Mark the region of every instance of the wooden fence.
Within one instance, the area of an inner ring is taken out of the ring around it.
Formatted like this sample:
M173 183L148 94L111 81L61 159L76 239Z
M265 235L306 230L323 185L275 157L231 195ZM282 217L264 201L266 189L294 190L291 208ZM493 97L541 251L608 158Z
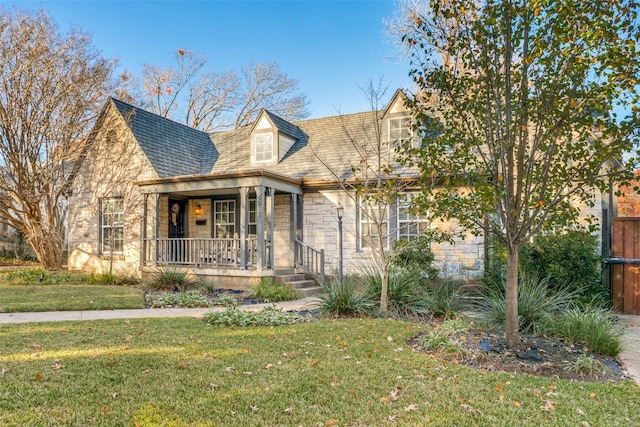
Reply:
M612 301L614 308L625 314L640 314L640 218L636 217L612 218L612 256L609 260L611 271L611 283Z

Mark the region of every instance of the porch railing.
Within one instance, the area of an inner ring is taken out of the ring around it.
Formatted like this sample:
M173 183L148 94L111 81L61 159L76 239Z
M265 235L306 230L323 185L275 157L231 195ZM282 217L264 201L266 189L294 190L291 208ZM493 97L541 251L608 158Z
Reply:
M163 264L198 265L208 265L238 267L243 267L255 265L257 261L257 238L251 238L247 239L246 265L242 265L241 244L240 238L158 238L146 240L145 265L152 263Z
M300 267L307 273L313 276L323 285L325 280L324 259L324 249L318 250L295 238L295 265Z

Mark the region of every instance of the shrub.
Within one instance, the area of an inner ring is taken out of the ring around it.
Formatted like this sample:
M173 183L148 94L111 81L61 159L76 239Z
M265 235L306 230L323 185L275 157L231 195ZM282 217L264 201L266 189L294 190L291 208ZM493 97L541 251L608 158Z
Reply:
M584 303L596 298L604 301L607 296L607 291L601 280L601 266L602 258L599 252L599 242L597 237L587 231L573 230L567 230L552 234L542 234L535 237L532 243L525 244L520 250L520 272L529 276L537 274L543 277L549 277L549 286L553 291L569 286L580 291L577 295Z
M455 281L446 280L433 283L427 288L426 299L428 310L430 314L437 317L454 318L464 307L464 302L461 296L462 283Z
M164 292L158 297L153 299L151 303L153 307L158 308L184 307L186 308L210 307L214 305L207 297L194 290L189 290L184 292L172 293Z
M569 364L565 367L565 370L576 373L582 376L593 376L604 375L608 370L606 366L600 361L592 357L588 356L581 355L573 362Z
M187 279L185 272L180 272L173 268L167 268L163 269L159 269L153 276L153 280L146 286L149 288L154 290L177 291L183 291L188 289L194 287L193 283Z
M237 299L233 296L228 294L224 294L217 297L215 303L217 305L227 307L237 307L239 303Z
M45 269L37 267L38 268L30 268L13 270L0 273L0 282L15 285L46 284L59 284L63 283L67 284L72 283L85 283L87 280L87 275L80 273L76 273L65 271L55 272L51 272Z
M211 325L249 327L250 326L276 326L300 323L306 321L306 318L294 312L285 312L281 309L276 308L274 304L259 311L248 311L240 310L236 307L228 307L223 311L206 313L203 320Z
M105 285L115 284L116 280L115 276L111 273L90 273L87 279L89 284L107 284Z
M399 316L410 316L423 315L429 313L428 293L426 285L422 280L421 274L415 270L394 269L389 272L387 302L387 309L393 314ZM379 304L382 287L382 282L381 278L373 264L365 264L360 267L363 293L370 302Z
M454 320L456 321L446 321L441 326L427 332L418 338L418 344L424 349L430 351L439 351L452 352L461 355L465 353L464 348L459 344L454 342L451 338L453 334L466 331L469 325L465 322Z
M300 297L299 292L295 289L288 285L276 282L270 278L263 277L258 284L253 290L250 295L251 298L258 299L262 299L275 302L295 300Z
M336 279L323 286L323 292L318 298L318 305L321 311L334 316L345 315L355 315L369 312L372 308L372 304L370 300L359 292L356 285L353 280L346 280L342 282Z
M603 308L596 306L588 306L583 308L579 307L573 307L552 318L547 319L546 328L553 335L573 341L573 342L585 344L593 352L609 356L616 356L622 351L622 339L623 331L615 325L616 314L612 310Z
M396 240L394 244L394 255L392 267L399 270L411 270L416 277L428 282L434 282L438 277L439 271L434 265L434 261L435 257L430 247L431 240L425 236L421 236L409 242L402 240Z
M544 326L544 322L548 316L555 315L568 307L575 296L577 291L559 287L554 293L550 287L548 278L541 278L536 275L532 276L520 275L518 290L518 309L519 329L524 332L535 332ZM481 293L476 305L481 318L492 325L504 327L506 320L506 300L505 283L502 279L499 286L489 285L481 288Z

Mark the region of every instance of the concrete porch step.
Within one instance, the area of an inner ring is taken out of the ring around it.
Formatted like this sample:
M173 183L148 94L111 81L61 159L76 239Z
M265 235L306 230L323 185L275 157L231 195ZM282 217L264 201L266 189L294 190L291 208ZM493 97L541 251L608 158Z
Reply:
M306 298L315 296L320 295L323 291L322 287L316 285L316 286L297 289L300 295L300 298Z
M299 280L290 282L286 282L286 284L294 288L299 290L300 289L318 286L316 282L312 280L308 280L302 279L304 280Z
M305 280L305 278L304 274L288 274L284 275L277 275L275 276L275 280L280 282L283 283L288 283Z
M281 276L297 274L296 269L294 268L277 268L276 270L275 268L274 274L277 278L277 276Z

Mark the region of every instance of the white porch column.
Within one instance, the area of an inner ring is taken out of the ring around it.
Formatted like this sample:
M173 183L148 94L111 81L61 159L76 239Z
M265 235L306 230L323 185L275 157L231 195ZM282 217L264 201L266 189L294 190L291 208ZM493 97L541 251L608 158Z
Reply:
M269 268L274 269L275 264L274 229L274 212L275 190L272 188L266 188L267 198L265 201L266 205L267 236L269 244L268 258L267 260Z
M255 186L256 198L256 237L257 241L256 260L256 267L258 271L262 271L264 267L265 253L264 254L265 244L264 226L265 220L265 186Z
M240 213L239 211L240 219L240 267L243 271L247 269L247 250L248 228L248 198L249 188L245 187L242 187L239 189L240 193Z
M140 256L140 267L143 267L146 263L148 239L147 227L148 225L148 194L143 194L143 209L141 221L141 231L140 235L141 237Z
M291 226L290 231L290 265L295 267L297 259L296 255L296 245L295 241L298 239L297 233L298 227L298 195L292 192L290 195L291 198L290 203L290 222Z
M160 197L159 193L155 193L155 204L154 209L155 213L154 228L154 252L152 264L155 268L157 266L157 262L159 254L158 242L160 225Z

